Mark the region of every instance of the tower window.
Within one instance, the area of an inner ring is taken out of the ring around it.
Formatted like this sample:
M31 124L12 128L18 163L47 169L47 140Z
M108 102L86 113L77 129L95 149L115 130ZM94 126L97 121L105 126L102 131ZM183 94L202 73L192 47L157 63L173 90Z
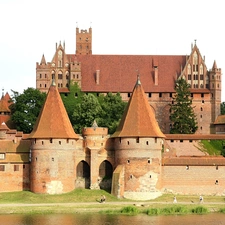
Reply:
M14 165L14 171L19 171L19 165Z

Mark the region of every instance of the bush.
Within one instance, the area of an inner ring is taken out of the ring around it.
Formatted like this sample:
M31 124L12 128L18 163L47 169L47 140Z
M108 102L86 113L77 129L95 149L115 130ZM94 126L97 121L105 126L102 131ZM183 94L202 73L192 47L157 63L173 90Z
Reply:
M139 211L137 207L133 206L129 206L122 208L121 213L127 214L131 214L134 215L139 213Z
M157 208L149 208L151 209L147 209L146 214L149 215L159 215L161 212L161 210Z
M208 213L208 209L202 206L198 206L198 207L192 209L192 213L201 214L203 214Z

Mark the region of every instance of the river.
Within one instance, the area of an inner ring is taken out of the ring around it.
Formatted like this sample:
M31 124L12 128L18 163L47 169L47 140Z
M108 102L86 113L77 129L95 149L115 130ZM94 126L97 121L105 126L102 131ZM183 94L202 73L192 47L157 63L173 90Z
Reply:
M140 214L136 216L114 215L90 214L64 214L36 215L0 215L0 225L148 225L191 225L225 225L225 214L212 213L205 215L183 215L153 216L149 216Z

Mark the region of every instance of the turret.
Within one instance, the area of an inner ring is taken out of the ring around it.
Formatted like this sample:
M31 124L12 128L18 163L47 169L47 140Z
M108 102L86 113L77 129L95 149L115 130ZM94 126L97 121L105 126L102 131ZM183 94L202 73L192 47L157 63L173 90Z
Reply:
M118 196L123 196L127 198L133 198L134 196L142 198L144 193L146 198L156 197L158 195L156 187L160 185L161 163L161 154L163 145L164 135L161 131L155 118L154 112L148 102L147 98L140 81L138 78L131 97L116 132L110 137L114 139L115 157L117 167L116 171L117 175L114 173L112 193ZM152 196L148 196L151 192Z
M45 102L37 120L33 130L29 136L32 141L31 152L31 170L30 174L31 190L36 193L42 193L55 194L67 192L74 190L75 186L75 179L76 175L74 169L74 162L76 143L79 137L74 131L71 124L64 106L57 88L53 83L50 88Z
M81 30L79 33L79 28L76 28L76 54L79 55L91 55L92 53L92 28L89 28L89 31L85 30Z
M217 68L217 66L216 61L214 61L212 69L209 71L210 87L211 96L212 102L212 120L210 121L214 122L220 113L221 95L221 88L222 90L221 83L222 73L220 68Z

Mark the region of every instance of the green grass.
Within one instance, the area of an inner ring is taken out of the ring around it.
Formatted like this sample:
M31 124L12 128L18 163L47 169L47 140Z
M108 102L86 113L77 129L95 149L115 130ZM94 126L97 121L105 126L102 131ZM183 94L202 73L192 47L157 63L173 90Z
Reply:
M108 202L109 201L119 201L117 198L107 192L103 190L78 189L68 193L55 195L43 194L36 194L29 191L13 192L0 193L0 203L53 203L65 203L84 202L96 202L100 201L101 195L105 195Z
M209 140L211 141L205 140L201 140L202 145L203 147L203 151L207 152L210 155L220 155L222 154L223 146L223 141L221 140Z
M37 194L27 191L20 192L0 193L0 214L17 213L35 214L39 213L43 214L58 213L93 213L116 214L134 215L142 213L149 215L188 214L201 214L209 212L218 212L225 213L225 208L221 208L225 202L225 198L222 196L204 196L204 203L200 205L199 202L199 196L195 195L176 195L178 203L173 205L173 199L174 195L168 194L163 195L156 199L147 201L134 201L126 199L118 199L107 192L102 190L77 189L69 193L56 195L41 194ZM106 204L101 204L99 203L101 195L106 195ZM38 205L38 203L48 204L53 203L50 205ZM17 206L13 204L27 204L25 205ZM63 205L59 203L68 203ZM8 204L6 205L1 205L2 204Z

